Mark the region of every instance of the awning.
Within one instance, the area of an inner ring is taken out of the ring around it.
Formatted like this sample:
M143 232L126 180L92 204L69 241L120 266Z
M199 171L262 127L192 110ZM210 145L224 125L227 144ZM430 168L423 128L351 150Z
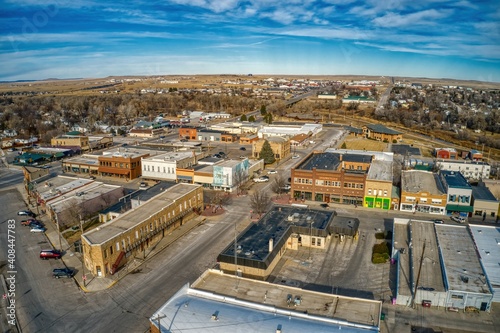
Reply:
M459 212L473 212L473 207L471 206L455 205L450 204L446 205L446 211Z
M115 168L107 167L99 167L98 170L100 172L112 174L116 174L127 175L130 173L130 170L126 169Z

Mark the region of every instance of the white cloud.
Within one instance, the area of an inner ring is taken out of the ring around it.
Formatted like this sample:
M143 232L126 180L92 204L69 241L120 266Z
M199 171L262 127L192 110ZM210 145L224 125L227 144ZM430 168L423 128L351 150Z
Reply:
M426 24L427 25L433 25L436 23L432 21L434 20L449 16L452 12L449 10L443 10L439 11L434 9L426 10L405 15L401 15L393 12L390 12L381 17L378 17L372 20L373 24L380 27L396 27L418 25Z

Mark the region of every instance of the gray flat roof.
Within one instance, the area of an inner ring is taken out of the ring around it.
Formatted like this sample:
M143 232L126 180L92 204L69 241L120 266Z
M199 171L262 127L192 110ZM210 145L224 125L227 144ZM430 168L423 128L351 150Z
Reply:
M425 241L425 249L423 261L422 263L418 288L432 288L437 292L446 292L443 277L442 268L440 262L437 239L435 229L435 223L430 221L425 221L411 220L410 224L412 235L412 264L414 268L413 271L413 282L416 283L421 260L424 243Z
M59 212L69 208L77 203L87 201L95 198L101 196L101 195L118 189L121 186L111 185L105 184L101 182L93 182L73 190L69 192L50 201L49 205L54 209Z
M360 299L308 291L301 289L222 274L218 271L207 271L190 287L184 286L156 312L150 318L151 322L157 326L157 316L167 316L160 321L162 328L162 332L168 332L167 327L175 327L178 331L207 332L274 332L280 327L283 332L290 333L319 332L327 332L340 329L344 332L357 333L372 331L378 331L381 305L379 301ZM287 302L288 294L294 297L298 295L302 297L301 305L288 307ZM212 314L217 314L217 320L212 319Z
M145 203L134 209L127 212L110 222L106 223L100 227L89 231L83 235L91 245L101 244L134 227L173 203L178 198L194 190L201 186L197 185L180 183L167 189L163 192Z
M52 199L88 184L94 182L94 180L88 179L68 177L66 176L55 176L57 177L50 178L46 180L41 183L36 185L36 190L39 194L40 199L44 200L46 202Z
M69 164L73 163L80 164L95 165L99 165L98 156L94 155L80 155L82 156L78 156L68 159L64 160L64 164Z
M410 264L409 243L408 234L409 236L409 221L405 219L394 219L393 234L393 249L399 252L398 262L399 261L399 271L397 284L398 288L397 294L410 296L412 293L410 286L413 280L410 274Z
M441 183L436 173L426 171L414 170L402 171L401 181L401 185L402 191L416 193L423 191L428 191L430 194L439 195L446 193L444 188Z
M485 280L484 273L479 260L473 240L466 226L438 224L436 228L437 235L444 264L447 281L449 290L455 290L485 294L491 294Z
M473 237L476 244L480 259L488 280L495 293L500 293L500 253L499 249L500 245L500 227L476 225L470 225L470 229Z
M370 167L367 174L367 179L385 181L392 181L393 177L392 162L388 161L377 160L373 160L371 163Z
M145 157L141 158L144 160L149 161L179 161L184 159L193 157L193 152L175 152L171 151L173 152L169 152L153 156Z
M472 186L472 194L474 199L477 200L494 201L498 202L498 200L491 192L488 187L487 187L483 185L479 185L475 186Z

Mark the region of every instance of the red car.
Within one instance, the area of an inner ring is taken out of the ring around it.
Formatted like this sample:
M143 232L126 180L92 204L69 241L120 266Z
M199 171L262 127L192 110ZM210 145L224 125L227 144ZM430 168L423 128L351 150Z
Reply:
M26 219L28 220L23 220L21 221L21 225L28 226L33 222L34 222L38 221L34 219Z

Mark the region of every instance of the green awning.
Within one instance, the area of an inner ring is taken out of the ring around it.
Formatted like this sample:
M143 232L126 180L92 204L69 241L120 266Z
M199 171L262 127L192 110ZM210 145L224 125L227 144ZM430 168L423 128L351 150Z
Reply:
M445 206L447 211L458 212L473 212L473 208L472 206L468 206L456 205L449 204Z

